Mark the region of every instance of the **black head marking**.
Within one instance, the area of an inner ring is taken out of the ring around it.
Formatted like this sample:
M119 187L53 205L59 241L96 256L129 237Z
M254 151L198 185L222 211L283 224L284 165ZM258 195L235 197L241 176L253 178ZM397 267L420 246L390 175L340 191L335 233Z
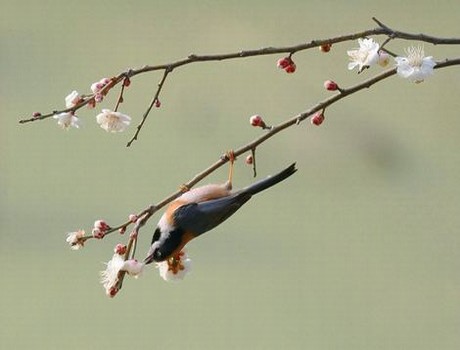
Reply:
M158 246L153 253L153 258L156 262L160 262L165 260L171 256L171 255L182 243L183 236L185 232L182 228L178 227L171 231L166 239ZM161 234L159 228L155 232L152 243L158 240ZM158 237L155 241L155 236L157 236L158 231Z

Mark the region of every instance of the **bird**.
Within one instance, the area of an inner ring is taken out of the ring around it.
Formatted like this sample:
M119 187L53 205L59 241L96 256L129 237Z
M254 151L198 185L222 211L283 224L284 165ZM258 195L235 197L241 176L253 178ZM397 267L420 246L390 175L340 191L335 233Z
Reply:
M147 256L144 260L144 264L149 264L153 262L160 263L169 259L173 260L178 257L184 247L188 242L219 225L231 216L256 194L269 188L293 175L297 170L294 162L278 173L261 180L238 191L232 191L232 184L234 155L230 159L230 168L228 180L221 184L209 184L189 190L170 203L161 217L154 232Z

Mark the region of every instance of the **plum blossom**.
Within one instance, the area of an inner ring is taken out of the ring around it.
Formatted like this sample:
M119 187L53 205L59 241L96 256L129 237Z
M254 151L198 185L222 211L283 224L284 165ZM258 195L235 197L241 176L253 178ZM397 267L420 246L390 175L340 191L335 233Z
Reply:
M362 72L366 68L379 62L379 44L375 42L372 38L359 38L358 41L360 47L357 49L346 51L351 61L348 65L348 69L352 70L356 67L358 67L358 73Z
M71 108L77 105L82 99L81 95L75 90L74 90L68 95L67 95L65 99L65 103L67 108Z
M58 125L62 128L66 130L67 130L71 127L79 128L80 127L80 123L79 119L74 113L70 112L65 112L57 114L56 114L52 117L58 121Z
M68 233L66 241L70 246L72 250L77 250L83 247L84 245L84 241L85 231L83 230L79 230L77 231Z
M191 269L191 260L183 249L177 256L173 257L161 262L157 263L156 266L159 270L160 275L164 280L169 281L178 281L183 279L187 273L189 273Z
M136 278L139 277L142 272L145 265L141 263L134 259L130 259L125 261L122 254L115 253L110 261L106 265L106 269L100 272L101 279L100 280L108 296L114 297L118 291L117 286L119 279L119 272L124 270L127 274Z
M134 277L137 278L142 272L145 265L145 264L139 262L135 259L130 259L125 261L123 267L122 266L122 271L126 271L129 275Z
M425 57L424 53L424 49L421 45L417 47L410 47L405 50L407 57L396 57L397 73L400 77L406 78L415 83L420 83L424 81L427 77L433 75L433 69L436 64L432 56Z
M115 112L108 109L102 109L102 113L98 114L96 117L97 122L102 128L108 132L123 132L129 125L132 119L128 116L119 112Z
M115 253L110 261L106 263L106 269L100 272L101 279L100 280L105 290L107 295L111 297L115 296L115 295L118 290L116 289L119 278L118 279L118 274L123 267L125 262L122 255Z

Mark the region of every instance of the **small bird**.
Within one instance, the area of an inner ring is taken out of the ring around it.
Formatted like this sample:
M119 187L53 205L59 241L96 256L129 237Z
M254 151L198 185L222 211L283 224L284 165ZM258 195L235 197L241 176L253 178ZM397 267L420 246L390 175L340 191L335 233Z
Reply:
M295 163L275 175L270 176L236 192L232 192L233 161L235 157L230 157L230 165L229 180L222 184L210 184L193 189L185 193L169 204L165 212L160 219L153 236L150 249L144 263L160 262L179 256L180 252L189 241L212 229L222 223L233 214L254 195L284 180L296 172Z

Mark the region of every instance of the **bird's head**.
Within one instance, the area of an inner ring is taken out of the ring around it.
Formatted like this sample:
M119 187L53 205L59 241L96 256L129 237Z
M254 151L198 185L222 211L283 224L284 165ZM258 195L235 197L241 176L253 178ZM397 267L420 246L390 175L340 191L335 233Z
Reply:
M154 262L161 262L169 258L176 253L181 250L186 242L184 239L184 230L180 228L171 228L171 230L164 230L159 225L156 229L152 239L152 243L146 258L144 259L144 263L147 264Z

